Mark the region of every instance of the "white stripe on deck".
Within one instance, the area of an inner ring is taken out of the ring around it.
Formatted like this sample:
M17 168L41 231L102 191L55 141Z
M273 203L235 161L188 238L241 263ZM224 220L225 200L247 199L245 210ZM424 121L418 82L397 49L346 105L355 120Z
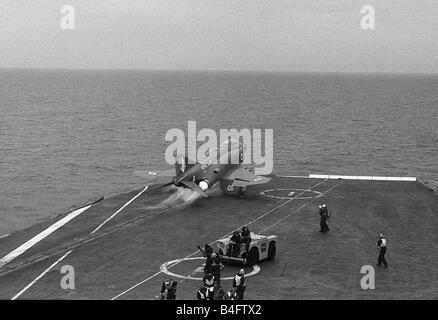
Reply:
M113 218L119 213L127 206L131 203L138 197L148 189L149 185L148 185L142 190L134 197L126 203L118 210L108 218L96 228L89 234L93 234L97 231L104 225Z
M42 273L30 283L23 289L12 298L11 299L11 300L15 300L31 287L34 284L47 273L55 266L61 261L69 255L72 251L73 250L70 250L54 263L50 266Z
M358 180L379 181L417 181L416 177L396 177L374 176L363 176L341 175L327 175L313 174L309 174L309 178L328 179L337 179L354 180Z
M11 234L7 234L0 236L0 239L2 239L7 237Z
M91 207L91 205L78 209L70 213L63 218L46 229L13 251L1 259L0 260L0 269L5 265L13 260L25 252L39 242L67 223Z
M276 177L291 178L309 179L311 177L307 176L293 175L283 175L279 174L277 175L276 176Z

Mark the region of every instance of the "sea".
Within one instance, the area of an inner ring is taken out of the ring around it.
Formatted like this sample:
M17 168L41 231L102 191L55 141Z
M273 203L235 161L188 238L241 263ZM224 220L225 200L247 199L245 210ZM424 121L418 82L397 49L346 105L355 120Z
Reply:
M100 196L108 197L143 186L145 181L133 173L137 170L157 170L171 167L165 162L165 152L171 142L165 140L166 132L175 128L187 133L188 121L196 121L197 129L251 129L273 129L273 173L291 175L326 174L390 176L413 176L438 181L438 75L396 74L250 72L180 71L2 69L0 75L0 236L22 229Z

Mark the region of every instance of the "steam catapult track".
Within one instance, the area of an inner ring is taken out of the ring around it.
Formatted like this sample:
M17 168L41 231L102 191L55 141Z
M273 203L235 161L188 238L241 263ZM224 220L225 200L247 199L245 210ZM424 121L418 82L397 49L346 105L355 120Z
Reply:
M245 268L247 275L245 299L438 299L438 198L435 192L417 181L380 181L369 179L351 179L327 176L307 177L275 176L266 184L249 187L241 198L216 195L187 203L176 197L179 191L173 187L165 189L152 185L85 206L0 239L0 299L157 299L163 281L170 278L178 281L177 299L194 299L201 284L204 259L196 246L214 242L247 225L252 232L263 235L276 235L278 239L276 259ZM376 241L379 233L384 233L388 240L388 269L375 268L375 290L361 289L361 268L365 265L375 266L377 259ZM319 233L319 219L317 205L324 202L332 213L329 222L330 231L326 234ZM231 278L240 267L227 264L222 272L222 284L225 290L231 288ZM62 282L66 268L74 271L74 289L62 287Z

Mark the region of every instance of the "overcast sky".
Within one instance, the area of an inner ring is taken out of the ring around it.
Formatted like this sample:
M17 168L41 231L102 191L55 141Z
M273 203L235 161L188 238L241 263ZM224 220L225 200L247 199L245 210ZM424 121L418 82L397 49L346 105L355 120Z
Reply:
M398 72L438 73L438 0L193 0L0 0L0 67L98 68L131 69L167 69L285 71ZM376 16L376 29L364 31L361 27L361 8L365 5L374 5ZM75 9L75 30L62 30L60 26L61 15L60 10L63 5L72 5Z

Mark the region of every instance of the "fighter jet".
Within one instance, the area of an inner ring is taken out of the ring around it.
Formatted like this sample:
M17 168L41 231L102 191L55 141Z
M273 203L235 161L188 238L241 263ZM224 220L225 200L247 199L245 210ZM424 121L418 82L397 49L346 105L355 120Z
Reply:
M227 146L226 153L223 148L211 153L202 161L194 163L184 156L177 156L175 163L175 173L171 175L168 170L160 173L152 171L135 171L136 175L147 178L152 178L156 181L168 178L166 182L162 186L173 185L191 189L206 197L206 192L216 186L219 185L224 194L238 196L250 185L264 184L270 181L270 178L255 175L246 169L242 164L244 157L244 144L237 144L238 147L231 145Z

